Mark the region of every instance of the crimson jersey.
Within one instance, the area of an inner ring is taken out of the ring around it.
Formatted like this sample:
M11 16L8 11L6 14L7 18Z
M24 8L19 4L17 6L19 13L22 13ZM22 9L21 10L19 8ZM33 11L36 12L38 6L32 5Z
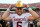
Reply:
M9 17L11 17L13 23L13 27L28 27L28 19L30 15L31 17L31 14L29 13L25 13L19 16L18 14L10 14Z

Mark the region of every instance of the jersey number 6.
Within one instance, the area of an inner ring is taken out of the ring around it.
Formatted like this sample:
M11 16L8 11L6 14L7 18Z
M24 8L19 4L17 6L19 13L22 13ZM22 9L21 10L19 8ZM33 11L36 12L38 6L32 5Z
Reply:
M22 24L22 22L17 22L17 27L21 27L23 26L18 24Z

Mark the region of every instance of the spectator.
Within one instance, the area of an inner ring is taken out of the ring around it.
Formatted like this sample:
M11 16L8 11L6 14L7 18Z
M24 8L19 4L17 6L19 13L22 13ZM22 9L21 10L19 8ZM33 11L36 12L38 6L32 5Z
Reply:
M10 23L11 27L13 26L12 20Z
M2 24L0 22L0 27L2 27Z
M32 27L34 26L33 20L32 22L31 20L29 26Z
M40 27L40 19L38 20L39 22L37 22L37 27Z
M6 25L6 21L2 20L1 21L2 27L5 27Z
M36 27L37 27L37 21L35 19L33 22L35 26Z
M1 20L1 14L0 17L0 27L2 27Z
M11 27L10 22L7 22L6 25L6 27Z

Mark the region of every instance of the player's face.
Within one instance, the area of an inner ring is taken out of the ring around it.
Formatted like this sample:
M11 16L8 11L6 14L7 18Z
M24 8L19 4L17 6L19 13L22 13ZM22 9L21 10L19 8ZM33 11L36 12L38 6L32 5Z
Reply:
M23 9L21 8L17 8L16 11L18 15L21 15L23 13Z

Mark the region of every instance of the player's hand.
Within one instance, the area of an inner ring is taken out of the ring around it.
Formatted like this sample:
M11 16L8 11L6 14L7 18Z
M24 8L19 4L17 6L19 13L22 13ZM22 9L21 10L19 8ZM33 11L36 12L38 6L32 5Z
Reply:
M10 4L9 8L11 9L16 6L14 4Z
M27 8L30 6L26 4L23 6Z

